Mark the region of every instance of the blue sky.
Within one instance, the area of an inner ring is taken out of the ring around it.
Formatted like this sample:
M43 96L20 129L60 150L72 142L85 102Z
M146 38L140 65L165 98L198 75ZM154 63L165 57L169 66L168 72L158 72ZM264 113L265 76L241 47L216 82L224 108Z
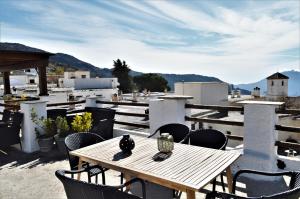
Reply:
M242 83L253 82L264 78L274 72L294 69L300 71L300 0L245 0L241 1L235 0L175 0L171 1L163 0L103 0L83 1L61 0L42 1L0 0L1 42L16 42L54 52L60 52L69 54L100 67L112 67L112 60L119 58L126 60L131 69L143 72L154 72L183 74L192 73L217 77L231 83Z

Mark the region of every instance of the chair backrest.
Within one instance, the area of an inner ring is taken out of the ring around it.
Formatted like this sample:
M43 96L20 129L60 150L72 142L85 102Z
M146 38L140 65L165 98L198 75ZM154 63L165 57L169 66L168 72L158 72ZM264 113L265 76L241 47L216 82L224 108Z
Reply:
M125 193L121 191L114 187L105 185L94 184L76 180L68 177L65 175L65 171L59 170L54 173L61 182L62 182L68 199L120 199L118 198L127 199L140 199L139 197Z
M263 199L299 199L300 197L300 187L296 188L283 192L267 196L263 196L259 198Z
M190 144L196 146L211 148L216 149L225 150L227 143L227 139L226 135L219 131L212 129L202 129L198 130L191 132L190 137Z
M14 112L11 117L12 119L12 127L19 129L17 130L20 131L21 126L23 119L23 113L18 112Z
M116 111L112 109L107 108L87 107L86 106L85 111L88 112L92 113L93 125L92 123L93 126L90 132L94 133L99 135L106 140L109 139L113 138L113 130L115 113Z
M178 123L169 123L171 124L167 124L160 127L155 131L155 133L159 132L160 134L164 133L168 133L173 136L174 142L178 143L184 140L188 135L190 131L190 130L186 125ZM188 144L188 140L182 143Z
M50 109L48 110L47 111L47 117L52 119L55 120L57 120L55 119L59 116L64 117L66 117L67 113L67 110L65 109Z
M11 115L11 111L6 109L4 109L2 119L3 122L8 122L10 119Z
M94 144L95 144L100 142L104 140L99 136L95 134L91 133L75 133L68 135L65 139L65 144L68 154L69 161L71 170L73 169L77 169L79 158L75 156L70 155L69 152L74 150L78 149Z
M15 144L21 143L20 140L20 134L21 126L23 119L23 113L17 112L13 112L11 118L11 123L7 123L7 125L3 126L1 126L0 131L0 147L6 147Z
M293 174L292 173L291 178L290 187L289 185L290 189L299 188L300 188L300 171L296 171L298 172L292 172Z

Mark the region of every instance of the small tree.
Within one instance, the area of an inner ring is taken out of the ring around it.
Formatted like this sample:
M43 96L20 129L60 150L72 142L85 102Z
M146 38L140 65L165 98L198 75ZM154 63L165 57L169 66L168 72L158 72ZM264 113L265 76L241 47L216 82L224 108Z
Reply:
M166 79L161 76L162 75L151 73L146 73L148 74L144 74L137 76L134 77L133 80L139 90L141 91L144 89L151 90L149 91L162 92L166 90L164 89L170 90L170 88Z
M114 63L113 65L114 67L112 71L112 74L113 76L118 78L118 81L120 84L119 88L122 92L127 93L132 91L133 84L132 83L132 79L129 73L131 70L128 66L124 60L123 62L119 59L115 60L117 61L113 61Z

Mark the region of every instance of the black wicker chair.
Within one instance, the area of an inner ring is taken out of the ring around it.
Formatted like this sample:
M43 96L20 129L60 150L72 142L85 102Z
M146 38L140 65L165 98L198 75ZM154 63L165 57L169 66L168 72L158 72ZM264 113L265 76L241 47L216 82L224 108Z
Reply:
M93 126L90 132L93 133L97 134L106 140L113 138L113 130L115 113L116 111L112 109L107 108L87 107L86 106L85 111L88 112L92 113L93 124L91 125Z
M59 116L64 117L66 117L67 113L67 110L65 109L50 109L48 110L47 111L47 117L52 119L55 120L57 120L55 119Z
M146 194L145 183L141 180L136 178L129 181L122 185L118 186L110 186L95 184L93 184L81 181L76 180L65 176L65 174L69 174L73 175L84 171L86 170L76 171L69 171L59 170L54 173L61 182L62 182L68 199L142 199L139 197L122 191L123 188L133 183L140 182L142 186L142 193L143 197L141 198L145 199L146 198Z
M11 115L11 111L10 111L6 109L4 109L2 118L1 122L8 122L10 119Z
M11 115L11 111L10 111L6 109L5 108L3 112L2 119L0 121L0 127L4 126L4 127L8 125L7 123L10 121Z
M188 144L188 141L190 130L186 125L177 123L169 123L171 124L167 124L160 127L152 134L149 136L147 137L149 138L153 137L155 135L159 132L160 134L164 133L168 133L173 136L174 142L179 143Z
M20 138L20 132L21 126L23 119L23 114L19 112L13 112L15 113L11 113L11 121L6 123L6 125L1 125L0 128L0 148L8 147L8 146L16 144L20 144L21 150L22 148L22 146Z
M258 171L250 170L239 170L235 175L233 179L233 194L224 193L216 192L211 192L207 194L206 199L299 199L300 197L300 172L290 171L285 172L271 173ZM267 195L256 197L243 197L235 195L236 185L237 178L242 174L246 174L244 173L261 175L268 176L287 176L291 177L291 178L288 190L283 192L272 194L274 195Z
M201 130L192 131L189 136L190 140L190 144L196 146L205 147L214 149L225 150L228 140L226 136L226 135L219 131L212 129L199 129ZM223 191L225 191L225 187L223 178L223 174L221 174L221 180ZM216 185L216 179L214 179L213 184L213 191L215 191Z
M72 170L78 170L78 168L79 158L75 156L70 155L70 153L68 152L78 149L94 144L95 144L100 142L104 140L99 136L97 134L89 133L75 133L68 135L65 139L65 144L69 160L70 168ZM102 167L97 165L93 166L89 165L88 163L84 163L82 167L89 168L88 173L88 181L91 182L91 177L95 176L95 180L97 184L98 182L98 174L102 174L102 183L105 184L105 174L104 172L108 169L103 169ZM74 177L72 174L72 178Z

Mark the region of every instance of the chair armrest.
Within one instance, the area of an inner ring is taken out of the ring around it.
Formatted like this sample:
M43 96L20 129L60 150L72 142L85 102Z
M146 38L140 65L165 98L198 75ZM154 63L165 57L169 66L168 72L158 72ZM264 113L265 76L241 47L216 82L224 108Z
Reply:
M90 170L87 168L82 168L84 169L76 170L64 170L62 171L66 174L78 174L83 172L87 172Z
M233 180L233 189L232 191L235 195L236 184L237 178L242 174L248 173L252 174L268 176L282 176L286 175L290 176L294 173L289 171L283 172L276 172L274 173L261 171L253 170L240 170L234 175Z
M160 130L158 128L154 133L148 136L147 138L151 138L152 137L156 134L158 134L156 133Z
M182 144L183 144L189 139L191 132L189 132L182 141L178 142Z
M134 178L134 179L129 180L131 181L126 182L123 184L119 186L116 186L115 188L123 190L121 189L129 185L137 182L141 183L142 187L142 191L143 199L146 199L146 191L145 182L142 180L138 178Z

